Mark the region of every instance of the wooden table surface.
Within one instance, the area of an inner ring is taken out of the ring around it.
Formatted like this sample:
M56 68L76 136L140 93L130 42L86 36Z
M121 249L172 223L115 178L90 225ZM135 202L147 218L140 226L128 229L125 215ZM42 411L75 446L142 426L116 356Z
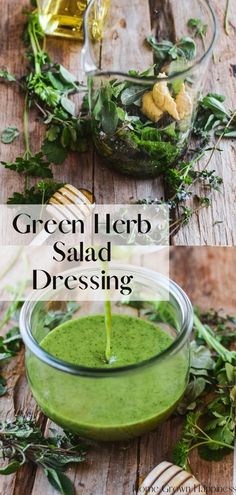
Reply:
M223 140L221 144L222 153L218 152L211 163L210 168L215 170L224 180L221 194L214 192L212 207L203 210L184 228L176 235L172 242L177 245L236 245L236 211L235 207L236 187L235 175L236 171L235 159L236 155L235 145L232 140ZM55 180L72 183L76 186L88 188L94 192L97 203L127 203L148 197L152 198L165 197L165 193L161 179L140 181L116 174L104 167L100 158L92 150L82 155L71 154L64 165L54 167ZM236 25L236 4L232 2L230 21L230 36L226 36L223 29L223 18L226 0L212 0L218 19L219 29L218 43L214 52L214 63L212 60L206 75L206 84L205 91L213 91L225 94L227 98L226 104L231 110L235 107L236 81L234 68L236 64L235 39ZM118 7L113 9L116 16L115 27L111 35L124 37L120 51L115 51L107 42L105 57L109 67L113 61L126 58L127 68L131 68L134 55L132 48L135 43L143 44L143 37L150 32L151 17L148 0L139 0L138 4L143 13L138 25L135 19L136 6L135 1L117 0ZM0 34L0 67L7 67L13 74L22 75L25 71L24 49L20 40L23 22L22 7L26 5L26 0L7 0L1 3ZM0 132L8 125L14 125L22 131L23 97L14 89L1 84L0 105ZM62 63L77 76L79 80L83 79L80 68L80 43L55 39L47 42L48 50L54 59ZM3 204L14 191L22 191L24 181L16 173L2 168L0 172L1 183L0 198ZM10 160L23 152L23 138L22 137L11 145L1 145L1 160ZM30 126L32 147L37 150L44 131L43 126L36 120L36 115L32 115ZM121 19L126 19L136 34L137 39L132 39L132 46L127 38L127 31L123 29Z
M180 433L182 422L181 418L173 416L155 431L131 442L115 443L91 447L86 462L68 470L68 474L75 484L76 490L76 495L134 495L138 484L156 464L164 460L171 460L171 451ZM172 247L170 269L171 277L182 286L189 296L193 304L198 305L203 309L216 308L222 308L227 312L235 313L236 303L236 291L231 289L236 283L235 267L236 261L236 248L220 248L202 247L198 248L178 247ZM15 358L2 370L8 379L9 393L0 399L0 418L13 418L15 413L22 411L36 414L46 432L51 424L39 412L32 397L27 384L24 368L24 351ZM57 495L48 483L42 471L26 465L18 474L0 478L0 495ZM227 456L223 462L213 463L200 460L196 452L192 457L192 468L195 475L209 490L215 487L223 487L229 494L233 484L233 456Z

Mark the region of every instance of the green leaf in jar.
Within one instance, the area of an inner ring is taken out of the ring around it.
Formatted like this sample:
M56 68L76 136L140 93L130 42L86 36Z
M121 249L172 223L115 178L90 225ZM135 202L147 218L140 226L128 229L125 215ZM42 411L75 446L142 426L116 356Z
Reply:
M185 57L188 60L192 60L196 55L196 45L193 39L189 37L183 37L177 45L178 47L178 55L181 56Z
M74 102L73 102L68 98L66 96L62 96L61 100L61 104L64 109L67 112L71 115L74 116L75 114L75 106Z
M101 122L102 128L105 133L105 134L110 135L114 134L117 128L119 118L118 117L117 108L114 102L110 101L106 100L108 101L104 101L102 108L101 117Z
M143 86L134 85L132 86L131 86L122 91L121 96L121 100L122 104L126 106L136 103L141 103L140 99L147 90L147 88Z

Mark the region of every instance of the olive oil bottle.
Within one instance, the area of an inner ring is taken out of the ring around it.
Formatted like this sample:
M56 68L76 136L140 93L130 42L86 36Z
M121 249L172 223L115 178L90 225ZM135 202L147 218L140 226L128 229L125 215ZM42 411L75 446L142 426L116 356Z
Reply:
M45 34L58 36L67 38L83 40L83 16L89 0L38 0L39 16L41 25L45 33ZM94 21L96 24L100 24L100 30L101 32L109 9L110 0L97 0L97 9L96 6L96 1L94 8Z

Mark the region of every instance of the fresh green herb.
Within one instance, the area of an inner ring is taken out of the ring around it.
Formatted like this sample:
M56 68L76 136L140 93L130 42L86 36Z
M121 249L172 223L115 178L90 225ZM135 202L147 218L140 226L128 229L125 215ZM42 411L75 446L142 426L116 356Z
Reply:
M3 364L9 359L16 356L17 352L20 350L21 342L21 338L19 328L18 326L15 326L8 331L5 337L0 336L0 364ZM0 397L4 395L7 391L7 383L4 377L0 376Z
M224 105L225 97L214 93L209 93L204 97L200 98L193 133L193 142L196 143L192 152L191 148L186 155L189 160L179 162L174 168L170 167L165 170L164 179L165 189L167 193L167 199L163 202L168 202L172 217L172 221L170 225L170 235L174 235L182 226L188 224L193 215L199 212L202 208L211 206L211 195L213 191L220 192L223 181L221 177L216 174L215 170L207 170L214 155L219 149L219 144L223 138L232 137L236 136L236 112L228 111ZM145 198L138 203L162 203L164 200L158 199L152 200L148 198ZM213 133L219 138L214 146L210 145L210 141ZM194 207L189 207L186 203L191 197L194 202ZM200 192L198 195L194 194L197 183L200 187ZM206 160L201 169L199 171L199 165L206 156ZM198 170L194 169L198 163Z
M209 428L200 426L199 422L202 418L201 412L192 412L188 413L182 435L182 438L176 445L173 452L174 462L185 470L190 470L189 456L192 451L197 448L202 457L207 460L221 460L226 455L234 449L233 443L234 435L234 421L232 415L228 416L228 409L220 407L221 413L215 412L215 417L213 417L209 423ZM219 406L224 406L223 400Z
M56 191L61 188L65 184L52 181L41 181L37 183L37 184L30 188L26 188L24 192L22 193L15 192L12 197L8 198L8 204L46 204Z
M64 473L65 469L72 463L79 463L84 461L85 457L85 447L80 443L70 434L59 435L55 433L48 438L44 437L42 432L33 418L18 416L14 421L4 422L0 423L0 452L3 459L9 461L6 467L0 469L0 475L8 475L18 471L24 464L31 463L42 468L51 485L59 492L64 495L74 495L75 492L73 484L70 480Z
M16 78L10 73L6 70L0 70L0 81L3 80L1 81L10 82L15 82L16 80Z
M74 314L74 313L78 311L80 307L76 302L72 302L64 303L59 302L57 303L50 303L51 307L49 305L49 308L44 320L44 326L49 328L51 330L54 328L71 319Z
M75 105L69 96L80 91L80 87L76 79L65 67L52 61L49 56L44 50L44 34L40 25L37 11L28 11L27 16L27 22L23 37L26 48L26 55L29 62L28 73L18 82L25 95L24 120L24 131L25 151L23 155L12 162L2 162L3 166L26 176L26 189L24 193L14 193L13 198L9 198L9 203L15 202L17 197L23 203L25 195L34 202L39 197L37 189L29 188L27 182L27 177L53 178L51 163L62 164L70 151L83 152L87 149L87 123L85 118L75 116ZM35 153L31 150L29 128L29 115L31 107L36 107L40 113L47 128L46 135L40 150ZM3 142L11 142L18 134L10 127L2 136ZM17 80L6 71L0 71L0 78L10 82Z
M8 126L7 129L6 127L2 133L1 138L2 143L7 144L9 144L15 140L19 135L20 134L18 129L15 127Z
M190 61L194 59L196 55L196 45L193 39L189 37L184 37L176 43L172 43L171 41L167 40L163 40L159 42L156 39L154 35L149 35L146 39L149 45L151 46L155 53L157 66L156 71L158 72L161 67L167 62L169 62L172 60L182 59Z
M205 46L205 38L207 31L208 26L201 21L201 19L195 18L190 18L187 23L188 27L192 29L194 33L194 37L199 37L202 41L204 48Z
M216 136L219 136L231 138L236 136L236 118L235 111L228 111L224 105L225 97L214 93L210 93L199 100L198 114L196 120L194 130L196 136L209 136L209 134L212 130Z
M36 153L38 154L32 155L28 158L24 157L17 157L14 162L0 162L6 169L14 170L21 174L26 174L27 176L36 177L52 178L53 175L51 169L49 168L50 164L49 162L45 160L42 153Z

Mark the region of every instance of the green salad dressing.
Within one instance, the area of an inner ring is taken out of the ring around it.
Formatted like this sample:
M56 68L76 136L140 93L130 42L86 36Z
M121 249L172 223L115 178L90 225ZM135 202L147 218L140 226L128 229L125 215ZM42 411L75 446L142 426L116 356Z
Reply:
M44 413L64 428L75 432L82 436L100 440L121 440L135 437L153 429L173 411L184 392L188 373L188 354L185 349L173 354L167 354L161 359L147 361L169 347L174 340L166 331L142 319L120 314L112 314L111 356L108 363L105 357L106 341L105 315L94 315L71 320L59 326L47 334L41 341L40 346L55 358L76 365L94 368L94 372L90 373L86 370L76 374L69 373L53 368L30 353L26 356L28 377L34 396ZM137 365L130 369L121 370L117 367Z

